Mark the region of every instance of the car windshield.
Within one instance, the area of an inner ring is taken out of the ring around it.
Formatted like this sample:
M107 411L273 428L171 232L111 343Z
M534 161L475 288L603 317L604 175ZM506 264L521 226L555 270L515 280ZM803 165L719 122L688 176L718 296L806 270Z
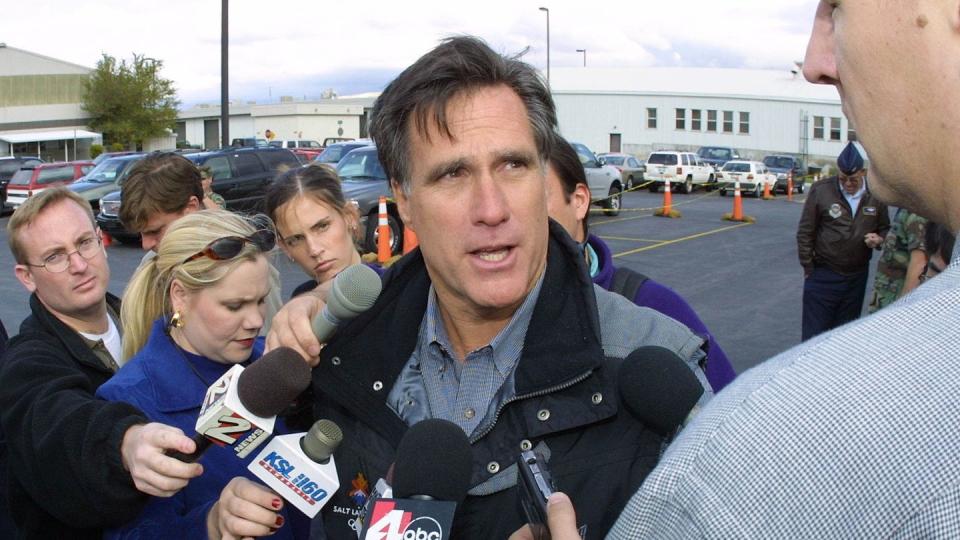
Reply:
M661 165L676 165L678 162L678 156L675 154L651 154L647 161L648 164Z
M725 172L750 172L750 164L741 162L728 162L723 166L722 170Z
M15 160L0 160L0 175L4 175L4 176L13 174L23 166L22 162Z
M625 158L624 156L603 156L604 162L609 165L623 165Z
M703 158L712 159L728 160L732 158L732 152L727 148L712 148L708 147L706 148L702 148L698 151L698 155Z
M19 169L12 177L10 181L10 185L29 185L34 172L33 168Z
M793 167L794 163L793 159L788 157L783 157L769 156L764 159L764 163L767 167L776 168L790 169Z
M102 183L111 183L116 181L118 175L124 168L129 160L113 159L108 159L97 166L86 175L83 180L87 182Z
M328 147L317 157L316 161L323 163L335 163L339 162L344 153L345 146L339 145L333 145Z
M377 153L375 149L365 149L352 151L342 159L337 166L337 172L342 180L372 180L387 181L386 173L380 164L377 157Z

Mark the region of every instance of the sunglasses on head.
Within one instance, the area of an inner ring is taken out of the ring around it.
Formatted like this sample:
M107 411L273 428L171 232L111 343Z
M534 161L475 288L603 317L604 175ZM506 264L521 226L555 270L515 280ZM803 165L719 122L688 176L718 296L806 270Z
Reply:
M228 260L237 256L242 252L244 245L248 243L252 244L260 251L265 253L270 251L274 248L276 241L276 234L271 230L261 229L247 237L233 236L220 238L210 243L201 251L184 260L183 265L199 258L205 257L215 260Z

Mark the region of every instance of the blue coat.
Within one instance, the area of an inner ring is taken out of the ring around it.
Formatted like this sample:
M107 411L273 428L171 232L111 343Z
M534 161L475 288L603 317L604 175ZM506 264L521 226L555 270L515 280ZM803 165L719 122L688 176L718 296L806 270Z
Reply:
M113 377L98 389L97 396L112 401L123 401L139 407L150 420L179 428L192 437L202 401L209 384L233 366L222 364L179 350L164 330L165 321L161 319L154 322L147 344ZM108 530L104 538L150 538L207 539L206 515L232 478L240 475L260 483L247 469L247 465L258 454L259 448L244 459L236 458L231 449L212 445L200 459L204 472L171 498L153 497L138 518L124 527ZM271 538L304 538L309 525L306 516L286 504L282 512L286 522ZM255 360L262 354L264 343L262 336L255 342L250 360ZM206 381L204 381L186 364L187 357ZM283 423L279 419L274 433L283 433Z

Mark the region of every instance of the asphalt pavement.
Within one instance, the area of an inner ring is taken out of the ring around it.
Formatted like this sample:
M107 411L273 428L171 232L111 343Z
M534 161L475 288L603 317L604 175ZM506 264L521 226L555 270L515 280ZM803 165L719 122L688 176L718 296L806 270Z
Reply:
M801 331L802 270L797 260L795 233L805 195L795 195L792 203L780 194L773 200L756 200L751 197L743 197L744 213L757 219L752 225L721 220L722 215L732 210L733 196L720 197L717 192L696 191L689 195L673 193L673 207L682 214L678 219L655 217L653 213L662 203L663 195L638 190L624 194L623 209L618 217L605 216L599 207L591 213L591 231L610 244L617 265L629 267L675 290L687 300L717 339L739 373L799 343ZM0 308L0 316L11 335L15 334L20 322L28 313L28 295L14 275L12 257L6 246L6 215L0 222ZM107 248L111 270L110 291L120 296L143 255L138 245L126 245L115 242ZM306 279L304 273L279 252L274 261L280 271L284 298L288 298L294 288Z

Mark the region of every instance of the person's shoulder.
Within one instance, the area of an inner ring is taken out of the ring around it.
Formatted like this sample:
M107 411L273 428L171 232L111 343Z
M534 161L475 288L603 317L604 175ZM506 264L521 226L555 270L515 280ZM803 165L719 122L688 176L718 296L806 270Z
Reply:
M654 309L640 306L619 294L611 292L598 285L593 285L596 295L603 347L606 353L615 357L624 357L638 347L646 345L661 346L672 350L684 358L690 357L702 344L703 340L692 332L688 327L674 319Z
M142 351L129 360L108 380L98 388L96 396L113 401L129 401L133 395L142 393L152 387L148 370L150 360L149 355Z

